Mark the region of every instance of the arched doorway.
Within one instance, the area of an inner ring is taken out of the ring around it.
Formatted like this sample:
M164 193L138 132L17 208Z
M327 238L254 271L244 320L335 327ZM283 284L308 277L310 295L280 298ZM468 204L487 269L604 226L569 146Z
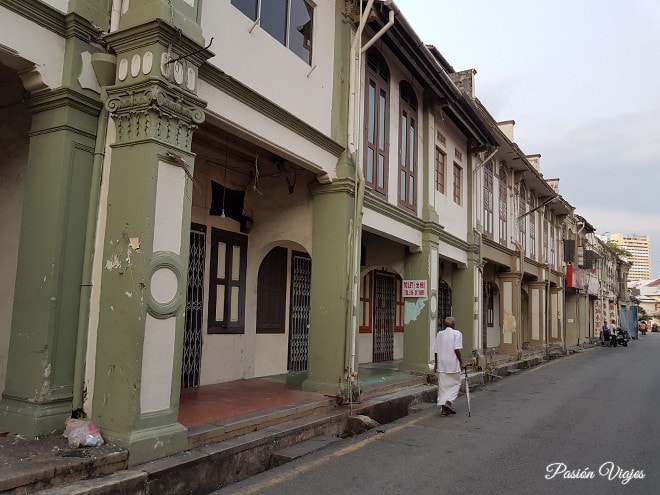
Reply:
M364 275L361 288L362 322L360 329L360 334L371 334L372 362L383 362L395 359L395 332L403 332L403 301L401 288L402 282L401 277L396 273L383 270L372 270Z

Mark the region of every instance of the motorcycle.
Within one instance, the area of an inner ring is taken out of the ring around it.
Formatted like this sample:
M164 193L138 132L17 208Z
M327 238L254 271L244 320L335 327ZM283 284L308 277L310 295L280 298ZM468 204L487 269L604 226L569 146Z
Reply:
M616 341L618 345L626 346L627 348L628 342L629 338L630 339L628 331L620 330L617 333L616 337Z

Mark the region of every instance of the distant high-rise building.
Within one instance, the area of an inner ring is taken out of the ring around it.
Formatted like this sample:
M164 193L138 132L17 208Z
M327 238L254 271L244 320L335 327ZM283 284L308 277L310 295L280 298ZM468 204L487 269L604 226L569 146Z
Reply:
M610 239L615 242L623 249L629 252L631 256L627 260L632 263L628 276L629 281L649 280L651 277L651 263L650 236L626 235L619 233L611 234Z

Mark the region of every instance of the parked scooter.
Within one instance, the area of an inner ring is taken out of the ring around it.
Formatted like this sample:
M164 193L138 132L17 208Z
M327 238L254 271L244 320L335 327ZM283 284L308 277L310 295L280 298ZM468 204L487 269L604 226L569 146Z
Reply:
M621 329L618 330L616 337L616 341L618 345L626 346L627 348L628 342L629 338L630 340L629 334L628 332Z

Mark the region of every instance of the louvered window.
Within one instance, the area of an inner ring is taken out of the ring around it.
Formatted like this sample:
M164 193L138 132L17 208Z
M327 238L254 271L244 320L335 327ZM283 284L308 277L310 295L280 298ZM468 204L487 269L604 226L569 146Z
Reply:
M383 195L387 195L388 155L389 144L388 125L388 115L389 109L388 100L390 75L389 70L383 58L377 51L373 49L367 52L367 60L364 129L364 162L363 166L366 185L374 191Z
M407 82L402 82L400 89L400 131L399 154L399 206L415 212L416 208L417 182L417 100L412 87Z

